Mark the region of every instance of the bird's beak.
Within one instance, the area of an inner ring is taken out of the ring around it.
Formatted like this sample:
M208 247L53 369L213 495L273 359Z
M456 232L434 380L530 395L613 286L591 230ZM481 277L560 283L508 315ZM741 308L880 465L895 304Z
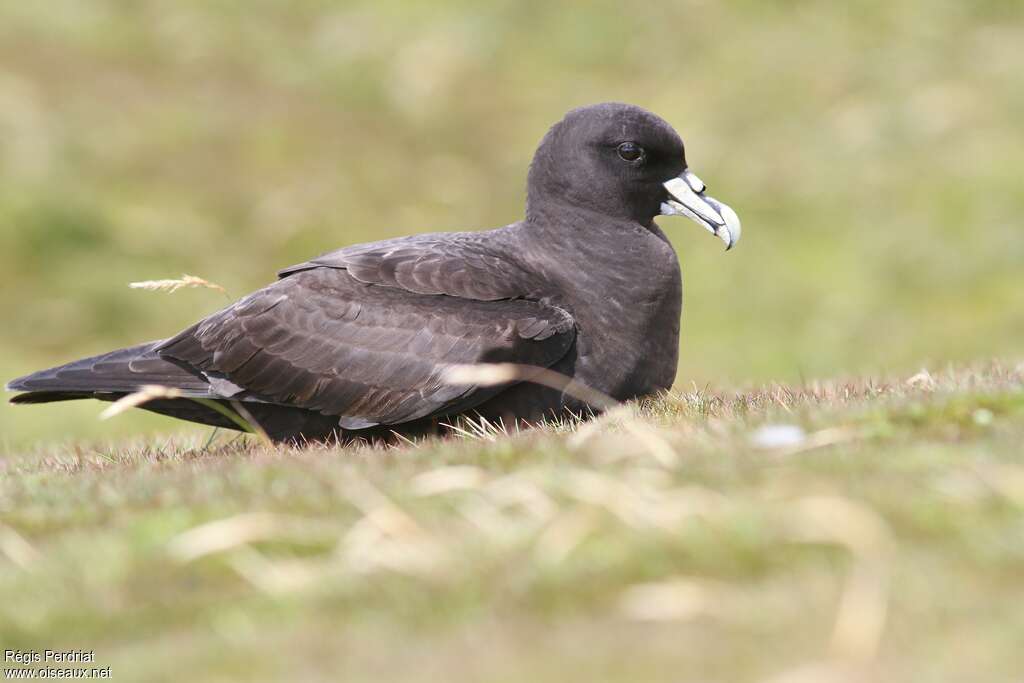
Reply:
M741 223L736 213L727 205L705 194L705 185L697 176L687 169L682 174L665 182L664 186L669 194L669 199L661 204L661 215L685 215L704 227L722 240L726 245L727 250L731 248L739 241L741 234Z

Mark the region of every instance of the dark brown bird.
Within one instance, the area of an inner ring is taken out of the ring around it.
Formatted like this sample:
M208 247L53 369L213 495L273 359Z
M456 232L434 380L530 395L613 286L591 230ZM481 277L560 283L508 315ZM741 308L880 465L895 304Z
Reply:
M491 231L427 234L347 247L280 271L278 280L172 337L76 361L11 381L6 389L23 392L11 401L23 404L90 398L113 401L148 384L178 388L182 397L150 401L143 408L198 423L237 428L226 416L192 398L213 399L228 406L236 400L275 441L373 438L393 432L415 434L461 415L529 421L596 408L559 391L528 382L488 386L454 386L444 382L445 369L454 364L504 362L550 368L621 401L668 390L677 371L682 276L674 249L653 219L658 215L687 215L731 246L740 238L740 221L729 207L706 195L704 185L687 167L682 140L664 120L636 106L608 103L572 110L544 136L529 169L525 220Z

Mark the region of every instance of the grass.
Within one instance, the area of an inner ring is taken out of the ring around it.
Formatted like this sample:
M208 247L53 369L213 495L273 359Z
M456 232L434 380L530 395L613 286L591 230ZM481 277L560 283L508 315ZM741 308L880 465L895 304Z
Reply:
M272 279L277 269L339 246L417 232L498 227L522 216L525 169L542 133L572 106L606 100L630 101L659 113L684 135L690 165L744 219L744 240L730 255L683 219L662 221L684 264L686 298L678 386L694 388L590 425L557 425L519 434L467 423L463 437L383 449L271 450L255 439L182 427L139 410L100 424L95 403L0 409L0 641L4 648L89 647L121 680L284 680L1019 681L1024 485L1021 346L1024 318L1021 160L1024 156L1024 25L1020 2L944 0L770 3L544 3L272 2L57 0L0 4L0 379L172 333ZM841 372L868 379L813 383ZM205 291L199 277L212 278L228 292Z
M464 437L389 448L268 449L251 437L156 438L131 442L76 442L6 453L0 465L0 640L6 648L86 647L121 680L480 680L505 681L1018 680L1024 620L1018 606L1024 485L1024 367L992 363L900 378L774 385L738 390L687 390L594 423L552 426L511 434L489 425L467 425Z

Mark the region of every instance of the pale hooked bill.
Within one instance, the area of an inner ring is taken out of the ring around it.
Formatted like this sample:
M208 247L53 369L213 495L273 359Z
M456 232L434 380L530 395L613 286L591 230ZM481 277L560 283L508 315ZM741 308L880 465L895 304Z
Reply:
M688 168L682 174L665 182L664 186L671 196L667 201L662 203L660 208L663 215L683 215L690 218L721 239L726 245L727 251L739 241L742 230L739 217L728 205L705 194L706 185L693 173Z

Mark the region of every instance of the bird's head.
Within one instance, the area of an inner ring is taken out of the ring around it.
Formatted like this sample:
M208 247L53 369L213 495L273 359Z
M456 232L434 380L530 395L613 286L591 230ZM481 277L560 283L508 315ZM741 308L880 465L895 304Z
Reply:
M688 168L682 139L666 121L642 108L627 104L607 103L573 109L545 135L531 163L528 181L527 216L543 205L565 205L647 225L658 215L685 215L721 238L729 249L740 239L741 229L739 218L729 206L707 195L703 182Z

